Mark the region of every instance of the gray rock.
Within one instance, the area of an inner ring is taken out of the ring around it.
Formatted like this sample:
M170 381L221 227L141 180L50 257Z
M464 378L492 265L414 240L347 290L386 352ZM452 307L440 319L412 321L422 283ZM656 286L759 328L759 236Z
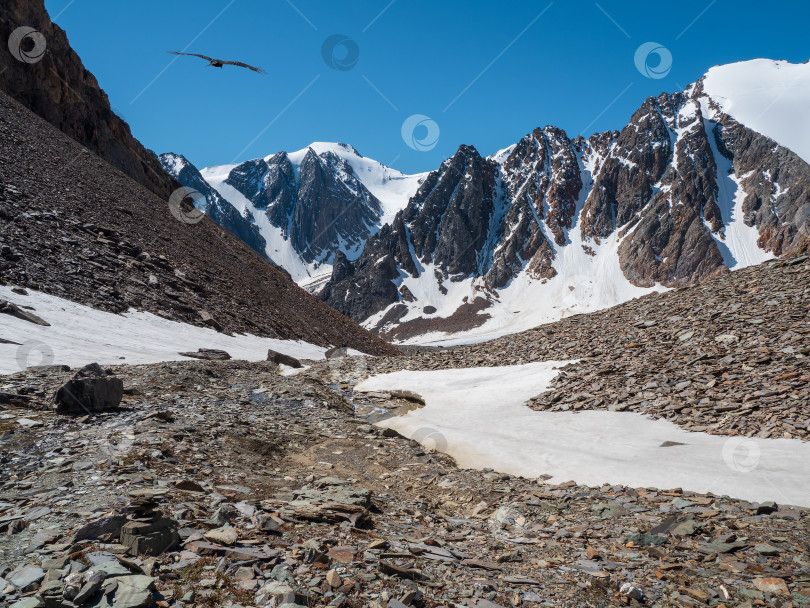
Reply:
M154 602L154 578L142 575L121 576L117 578L118 586L115 595L114 608L149 608Z
M215 349L200 348L195 352L183 352L177 353L182 356L204 360L230 360L231 358L230 354L223 350Z
M302 365L298 359L282 353L269 349L268 352L267 360L274 362L279 365L283 364L293 368L301 368Z
M85 525L77 531L74 537L74 542L78 542L84 540L102 540L108 542L119 539L122 526L127 522L127 518L122 515L116 515L98 519Z
M19 600L12 604L11 604L9 608L43 608L43 603L39 598L35 597L28 597Z
M94 363L84 367L77 372L74 377L58 389L55 399L58 413L90 413L110 410L118 406L123 396L123 383L121 379L109 376L101 367Z
M45 576L45 571L39 567L31 566L27 566L14 571L6 576L6 580L17 588L24 590L28 587L42 580Z
M43 326L51 326L48 322L10 302L5 300L0 300L0 313L9 315L31 323Z
M229 524L238 513L237 509L231 503L222 503L216 510L212 516L207 521L214 526L221 527Z
M171 548L179 543L178 525L173 519L162 517L152 522L142 522L132 521L128 522L121 528L120 543L128 548L131 555L145 555L156 556Z
M116 560L114 561L106 562L96 566L94 566L87 572L103 572L109 577L116 577L125 576L131 574L130 570Z
M345 346L341 346L330 349L325 352L325 357L328 359L334 359L346 357L348 354L348 350Z
M106 578L106 574L100 571L89 572L83 585L80 590L72 601L78 606L81 606L87 602L101 588L102 584Z
M627 582L622 584L619 590L621 594L632 599L639 601L643 600L644 594L642 590Z

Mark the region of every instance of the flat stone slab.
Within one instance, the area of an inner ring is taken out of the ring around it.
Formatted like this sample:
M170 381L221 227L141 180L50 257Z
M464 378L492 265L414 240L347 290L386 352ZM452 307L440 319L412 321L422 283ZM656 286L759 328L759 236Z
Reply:
M6 576L7 581L19 589L24 589L31 585L40 581L45 577L45 571L38 567L32 566L28 566L12 572L12 573Z

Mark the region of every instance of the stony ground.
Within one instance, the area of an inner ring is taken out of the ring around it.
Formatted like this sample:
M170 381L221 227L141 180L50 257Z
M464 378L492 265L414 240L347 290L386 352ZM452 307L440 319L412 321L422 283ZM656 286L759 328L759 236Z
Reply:
M459 470L450 458L378 428L356 413L379 415L377 407L414 408L413 397L394 399L382 394L352 401L351 386L374 368L405 364L401 361L351 358L340 362L314 364L296 375L284 376L274 364L205 361L111 368L124 382L126 396L119 410L93 416L67 417L44 410L54 390L71 374L61 369L32 370L0 379L5 404L0 412L3 477L0 496L0 601L20 607L77 605L64 599L69 581L102 571L79 598L87 606L364 606L390 607L479 606L800 606L810 603L810 511L783 505L749 503L669 489L556 485L484 471ZM117 538L127 504L153 498L164 513L178 522L180 545L157 556L130 556ZM430 352L411 356L414 367L440 356ZM441 353L452 360L460 350Z
M0 379L0 536L0 601L18 608L92 606L415 606L802 606L810 603L810 510L772 503L757 504L670 488L587 487L457 468L451 458L369 423L420 406L418 395L353 393L352 386L371 374L403 369L431 369L524 363L544 359L578 359L531 406L555 410L604 408L642 412L705 432L807 439L810 428L808 315L810 259L805 255L741 271L696 287L641 299L596 314L579 316L484 344L452 349L410 348L405 356L389 358L348 357L292 370L269 362L199 361L109 368L124 381L125 397L119 409L95 415L63 416L49 408L55 390L72 374L61 366L33 369ZM132 555L128 526L160 520L153 507L172 519L180 541L166 552Z

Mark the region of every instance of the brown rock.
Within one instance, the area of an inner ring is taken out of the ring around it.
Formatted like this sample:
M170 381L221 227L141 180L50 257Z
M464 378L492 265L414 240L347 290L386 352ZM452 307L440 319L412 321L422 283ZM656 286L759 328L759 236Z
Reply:
M790 596L790 592L784 579L780 578L771 577L767 578L756 578L752 580L754 585L759 591L785 596Z

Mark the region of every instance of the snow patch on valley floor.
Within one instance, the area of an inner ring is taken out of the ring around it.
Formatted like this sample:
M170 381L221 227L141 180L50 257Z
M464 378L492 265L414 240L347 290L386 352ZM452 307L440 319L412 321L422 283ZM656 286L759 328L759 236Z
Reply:
M268 348L300 359L323 359L326 349L305 342L264 338L251 335L226 335L213 330L168 320L150 313L131 311L120 315L98 310L55 296L29 290L27 296L15 294L10 286L0 286L0 299L8 300L50 323L50 327L41 326L4 314L0 315L0 337L21 345L0 343L0 374L16 373L26 366L52 363L79 366L92 362L103 364L141 364L191 359L177 354L205 348L226 350L234 360L265 361ZM349 354L363 354L351 350Z
M810 444L794 439L762 439L730 437L685 431L673 423L634 413L602 411L562 412L535 412L523 404L547 389L560 368L570 362L547 361L515 366L424 371L403 371L370 377L354 389L360 391L410 390L426 398L426 407L377 423L453 456L460 467L481 469L487 467L505 473L531 478L551 474L550 484L572 480L595 487L607 482L635 487L680 488L701 493L709 492L752 501L767 501L810 507Z

